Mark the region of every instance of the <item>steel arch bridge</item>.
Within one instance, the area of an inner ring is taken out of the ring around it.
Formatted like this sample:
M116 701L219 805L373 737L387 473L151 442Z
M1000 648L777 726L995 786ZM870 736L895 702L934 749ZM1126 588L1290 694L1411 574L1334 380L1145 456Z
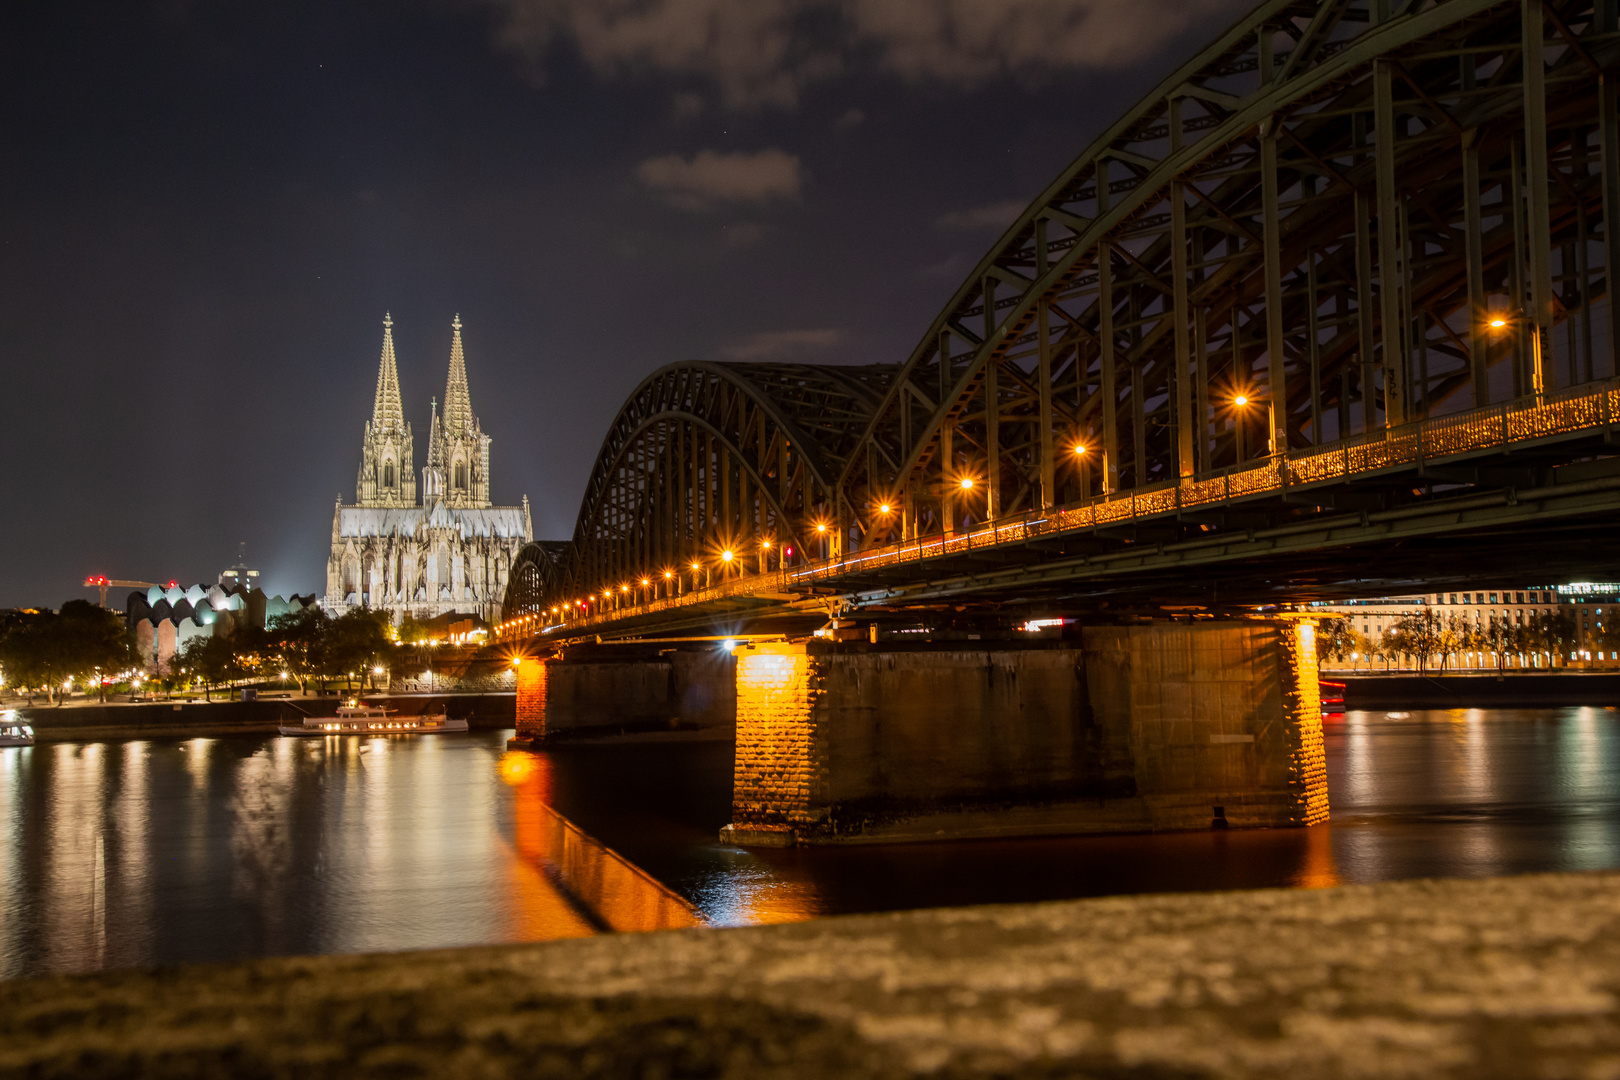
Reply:
M685 364L658 372L629 399L598 459L558 592L592 590L723 543L776 534L805 547L807 522L830 523L832 559L965 532L995 522L1171 490L1180 521L1184 494L1274 461L1287 482L1290 456L1414 431L1443 417L1543 401L1616 374L1620 294L1610 287L1620 266L1619 3L1615 0L1270 0L1228 30L1112 125L1033 201L966 279L903 364L865 370ZM679 417L718 449L697 463L660 417ZM1436 494L1406 477L1381 496L1384 505ZM508 612L543 612L546 598L512 594ZM1334 501L1303 499L1286 514L1311 515Z
M831 366L688 362L666 366L648 377L625 401L599 451L571 541L566 545L537 543L526 546L515 562L504 609L508 614L534 614L606 584L674 574L689 584L693 562L708 567L723 551L745 552L754 561L762 538L786 550L817 551L826 543L838 482L865 428L898 370L896 366Z

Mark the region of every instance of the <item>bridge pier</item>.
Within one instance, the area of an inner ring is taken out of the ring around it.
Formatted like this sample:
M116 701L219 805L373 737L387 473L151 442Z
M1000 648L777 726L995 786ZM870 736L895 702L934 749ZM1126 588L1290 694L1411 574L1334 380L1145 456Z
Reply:
M898 647L823 642L739 647L733 817L721 839L754 846L1068 833L1296 826L1326 821L1328 810L1313 631L1305 622L1247 620L1239 622L1160 623L1085 628L1079 641L985 645L937 643Z
M718 738L731 738L735 714L735 660L709 643L690 643L686 646L574 646L553 657L521 657L517 670L516 733L508 747L528 750L549 740L598 737L658 731L706 732Z

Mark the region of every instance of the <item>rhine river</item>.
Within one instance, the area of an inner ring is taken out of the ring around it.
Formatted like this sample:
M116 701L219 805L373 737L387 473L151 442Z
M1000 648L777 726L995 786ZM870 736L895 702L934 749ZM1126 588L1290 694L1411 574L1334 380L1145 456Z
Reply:
M726 925L797 920L838 913L1129 893L1280 886L1308 888L1404 878L1620 868L1620 713L1603 708L1352 713L1326 721L1332 824L1310 829L982 841L748 852L717 843L716 832L728 820L731 750L725 743L610 743L564 746L525 762L526 783L515 784L502 733L404 738L280 739L238 738L50 744L0 750L0 977L273 955L407 949L538 940L592 932L516 840L523 800L540 798L685 897L711 922Z

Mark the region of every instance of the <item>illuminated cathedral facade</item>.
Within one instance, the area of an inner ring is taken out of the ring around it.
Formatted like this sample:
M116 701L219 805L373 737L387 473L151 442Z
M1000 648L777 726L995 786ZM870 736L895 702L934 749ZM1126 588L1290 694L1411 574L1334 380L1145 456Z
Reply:
M435 401L428 436L427 462L417 483L412 428L404 417L390 317L386 317L373 415L364 430L355 504L344 504L340 496L334 514L324 605L333 615L360 605L388 612L396 622L407 614L421 621L452 613L473 614L492 624L499 620L509 570L517 553L533 536L527 496L519 506L492 506L490 494L490 437L483 433L470 402L459 315L454 321L449 370L442 414Z

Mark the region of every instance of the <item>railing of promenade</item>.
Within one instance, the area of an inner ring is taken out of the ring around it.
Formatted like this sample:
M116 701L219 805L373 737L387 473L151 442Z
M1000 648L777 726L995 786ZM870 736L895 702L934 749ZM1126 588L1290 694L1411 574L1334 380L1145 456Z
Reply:
M1190 478L1093 498L1085 502L992 520L966 531L908 539L829 560L734 578L680 595L632 604L545 627L538 616L503 624L502 638L565 630L569 633L731 598L791 592L858 573L1008 544L1022 543L1046 534L1087 530L1173 514L1186 509L1207 508L1299 487L1337 482L1466 453L1508 448L1546 438L1610 427L1620 415L1620 377L1369 432L1327 444L1256 459Z

